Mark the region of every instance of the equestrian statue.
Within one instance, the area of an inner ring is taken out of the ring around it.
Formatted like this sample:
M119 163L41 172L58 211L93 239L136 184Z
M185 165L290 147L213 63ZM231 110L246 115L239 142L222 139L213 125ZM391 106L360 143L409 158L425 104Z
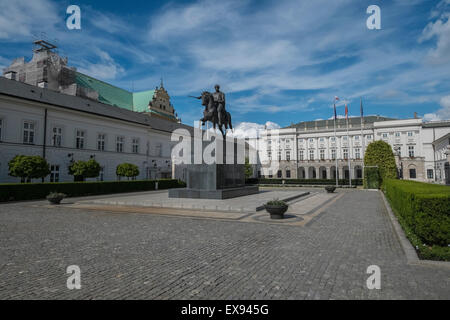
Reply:
M220 87L217 83L215 86L215 92L211 93L207 91L202 92L201 96L197 97L189 96L202 100L202 104L205 108L203 112L203 116L200 120L202 123L202 127L208 121L212 123L215 131L217 125L224 138L226 135L226 131L228 128L233 129L232 126L231 117L230 113L226 111L225 106L225 94L220 91ZM221 128L225 125L225 131Z

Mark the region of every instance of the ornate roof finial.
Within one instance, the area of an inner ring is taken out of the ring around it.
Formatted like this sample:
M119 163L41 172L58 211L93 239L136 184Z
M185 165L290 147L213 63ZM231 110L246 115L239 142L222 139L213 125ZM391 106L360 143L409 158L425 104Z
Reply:
M160 81L161 79L160 88L163 88L163 79L161 75Z

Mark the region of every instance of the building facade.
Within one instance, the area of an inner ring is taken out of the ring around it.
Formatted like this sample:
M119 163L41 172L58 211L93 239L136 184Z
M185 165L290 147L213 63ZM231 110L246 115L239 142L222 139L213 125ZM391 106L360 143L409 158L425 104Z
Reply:
M401 120L377 116L367 116L362 119L358 117L350 118L348 129L346 119L337 119L336 126L336 135L334 131L334 120L323 120L302 122L282 129L264 131L259 140L259 158L264 159L268 164L259 166L258 175L268 178L297 179L336 179L336 171L339 178L363 178L363 161L366 148L373 141L382 140L391 145L394 153L400 178L428 182L445 183L445 178L441 178L445 174L444 169L438 169L439 166L445 167L445 163L438 163L436 156L436 148L447 148L448 140L438 140L450 133L450 121L425 122L419 118ZM273 161L277 161L277 166L271 165ZM441 141L442 145L438 145L436 141Z
M140 170L139 179L172 178L171 150L174 143L170 141L172 131L180 127L190 130L192 128L179 123L151 116L147 113L139 113L108 105L83 97L68 95L55 91L0 77L0 183L20 182L20 178L8 176L8 163L15 155L39 155L44 157L51 167L51 174L44 179L49 182L73 181L74 177L68 174L68 167L74 161L94 158L100 163L102 170L98 178L87 180L117 180L116 171L117 165L126 162L136 164Z

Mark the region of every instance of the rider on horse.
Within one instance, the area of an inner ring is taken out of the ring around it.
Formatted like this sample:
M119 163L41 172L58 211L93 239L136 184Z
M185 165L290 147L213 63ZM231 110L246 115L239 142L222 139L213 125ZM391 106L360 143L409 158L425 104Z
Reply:
M220 91L220 86L216 83L215 88L216 91L212 94L214 101L216 105L218 116L219 126L220 126L225 123L224 118L226 116L225 103L225 95L224 93Z

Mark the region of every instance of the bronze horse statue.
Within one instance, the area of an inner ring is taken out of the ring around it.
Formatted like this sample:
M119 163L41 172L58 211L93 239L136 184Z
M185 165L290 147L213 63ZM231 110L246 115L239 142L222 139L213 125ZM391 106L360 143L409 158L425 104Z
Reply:
M199 97L202 101L202 105L206 107L203 113L203 118L199 119L202 121L202 126L207 122L205 121L210 121L213 125L214 131L216 128L216 123L223 137L225 137L226 133L227 128L233 129L232 127L231 116L229 112L225 111L223 115L222 114L223 123L219 123L219 120L217 108L217 103L214 101L213 96L209 91L203 91L201 97ZM225 127L225 133L222 128L223 124Z

